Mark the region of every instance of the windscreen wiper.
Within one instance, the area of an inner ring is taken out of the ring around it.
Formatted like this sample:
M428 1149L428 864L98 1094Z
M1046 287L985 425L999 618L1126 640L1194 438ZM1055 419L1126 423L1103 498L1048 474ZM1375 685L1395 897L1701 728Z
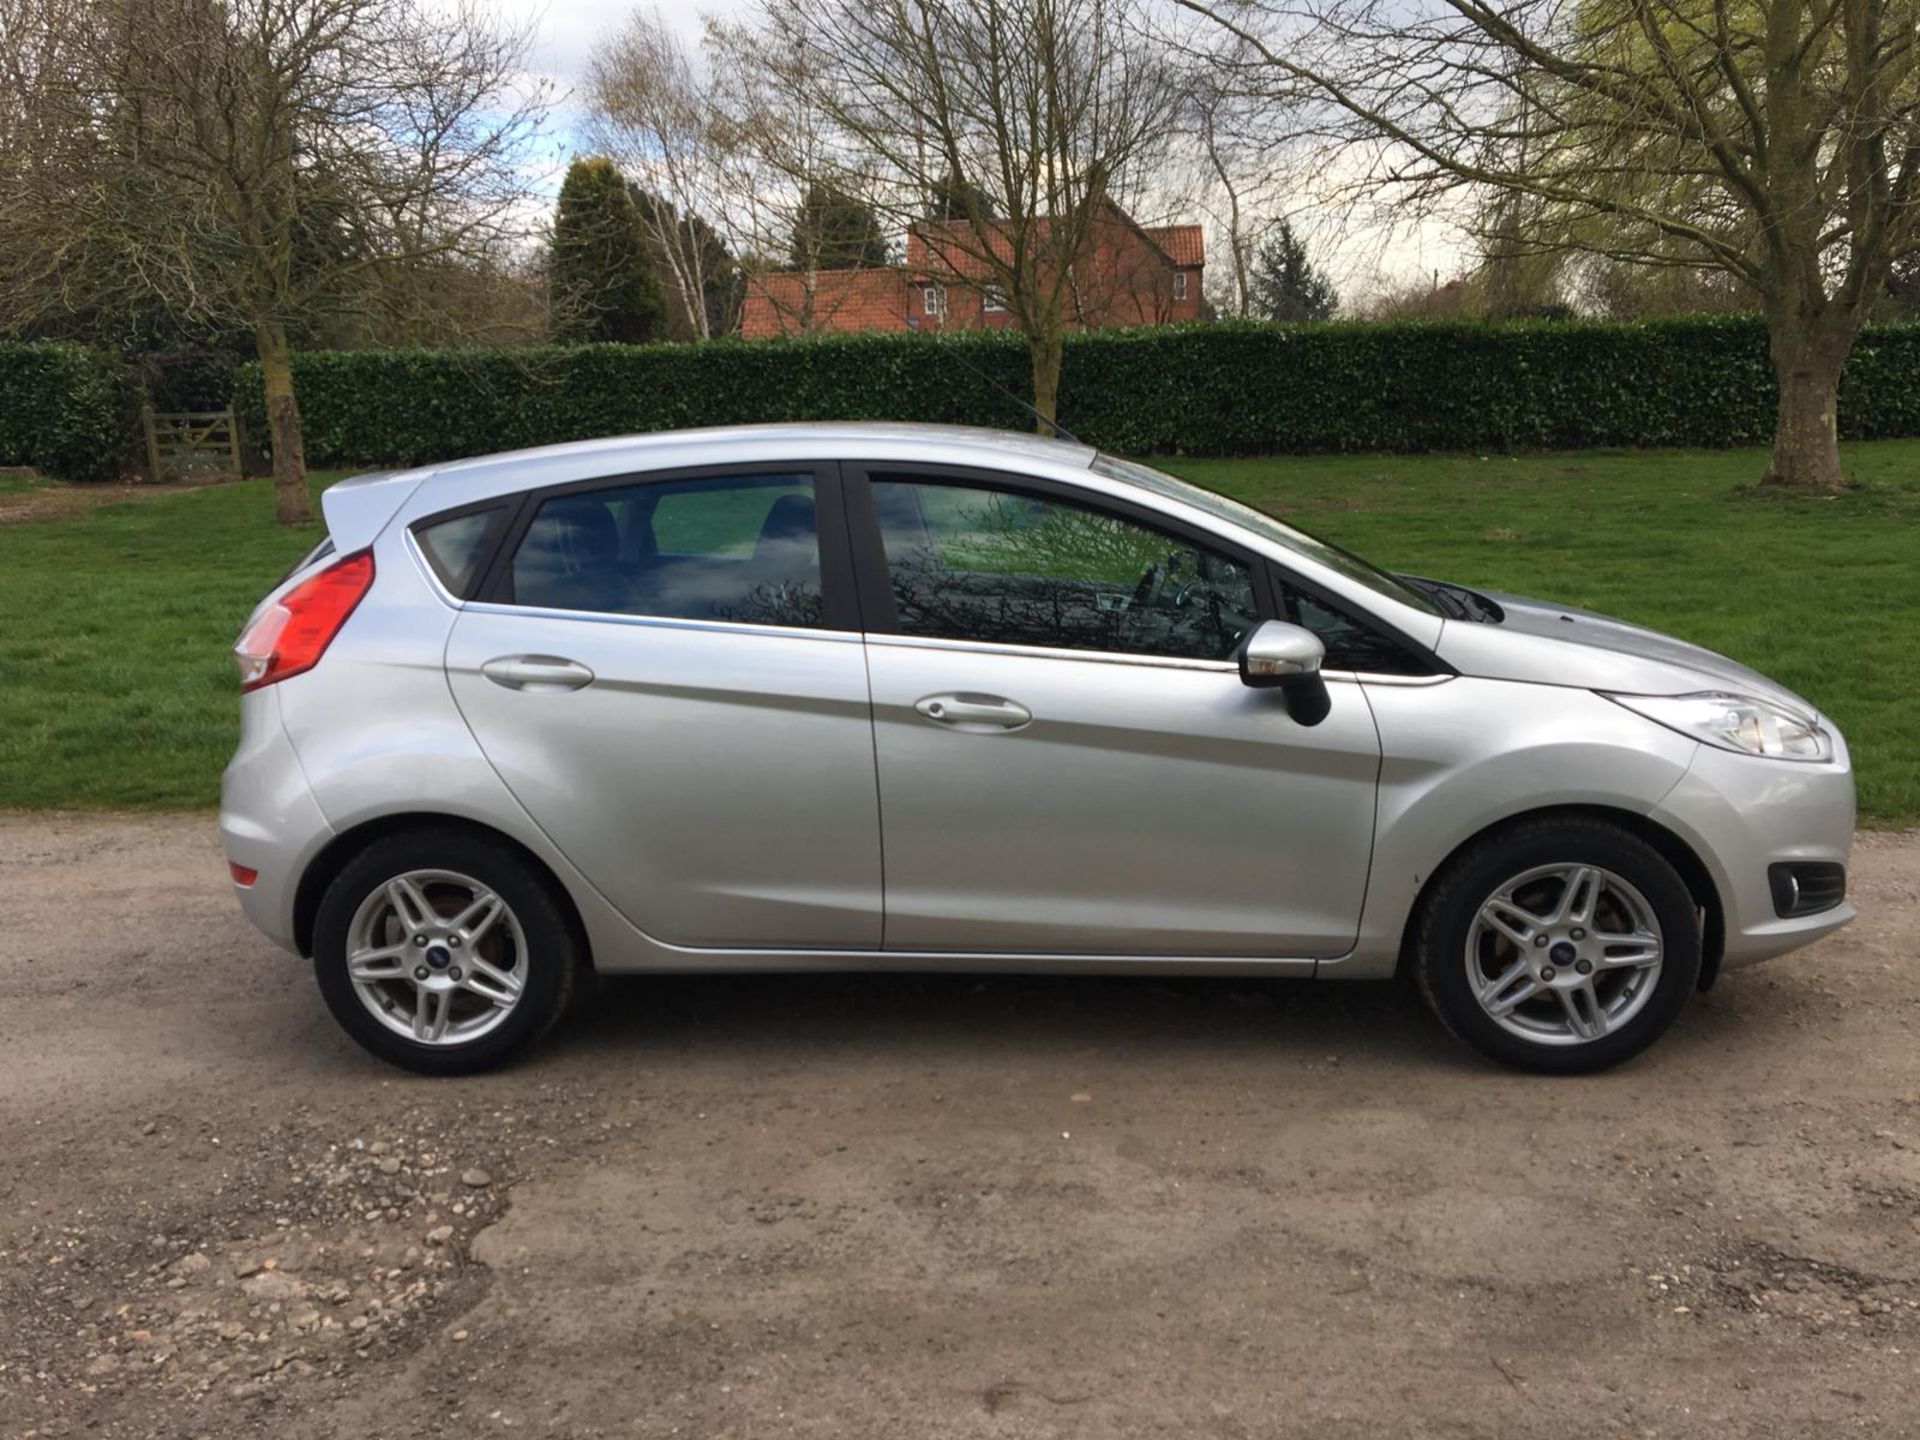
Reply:
M1431 598L1448 618L1470 620L1476 618L1467 600L1453 587L1425 577L1402 573L1396 573L1395 577Z

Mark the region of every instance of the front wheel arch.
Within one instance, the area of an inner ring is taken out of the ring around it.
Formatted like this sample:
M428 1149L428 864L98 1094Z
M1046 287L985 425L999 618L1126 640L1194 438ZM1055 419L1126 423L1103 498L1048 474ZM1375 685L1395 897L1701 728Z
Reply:
M1710 989L1719 972L1724 949L1725 925L1724 903L1708 868L1689 844L1672 831L1645 816L1628 810L1596 805L1565 805L1539 808L1510 815L1485 826L1462 840L1428 875L1406 916L1395 976L1410 977L1415 942L1428 903L1438 881L1460 855L1490 837L1516 825L1545 819L1576 818L1599 820L1616 825L1649 845L1680 874L1700 915L1702 958L1698 990Z
M580 952L591 966L591 949L581 916L568 891L545 861L521 842L494 827L462 817L433 812L403 812L368 820L332 838L308 865L297 886L294 907L294 936L299 953L310 960L313 956L315 927L321 901L331 883L354 858L379 839L412 830L463 831L509 849L545 884L573 930Z

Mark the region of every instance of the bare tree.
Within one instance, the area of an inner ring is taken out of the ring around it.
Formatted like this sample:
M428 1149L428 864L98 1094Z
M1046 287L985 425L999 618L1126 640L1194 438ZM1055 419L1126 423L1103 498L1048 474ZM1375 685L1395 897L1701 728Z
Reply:
M61 133L83 115L84 99L76 80L86 67L97 27L89 23L84 0L0 0L0 162L15 167L58 147Z
M1180 89L1167 57L1144 41L1136 0L763 0L764 26L815 82L815 100L847 162L865 179L860 191L924 242L923 260L931 279L990 290L1027 337L1035 409L1050 422L1056 411L1063 337L1075 314L1075 288L1095 283L1087 258L1096 230L1139 191L1174 132ZM951 215L938 223L925 220L936 209Z
M1163 44L1188 58L1181 119L1183 163L1162 171L1162 188L1169 179L1184 179L1166 194L1212 222L1213 251L1227 263L1213 265L1208 287L1218 312L1240 316L1252 314L1252 272L1256 255L1274 214L1293 210L1294 190L1311 186L1313 175L1299 172L1304 156L1287 141L1293 103L1276 93L1269 77L1255 71L1255 85L1246 86L1247 48L1229 35L1221 40L1173 32L1162 18Z
M99 247L70 247L66 264L54 270L40 264L32 248L21 243L24 221L31 219L35 228L57 226L59 217L47 214L40 200L69 178L86 171L95 152L95 114L90 91L100 54L111 45L111 26L105 11L90 0L0 0L0 329L18 332L36 307L64 307Z
M364 274L350 298L308 327L309 342L328 348L394 347L526 346L545 342L551 326L551 303L540 257L516 237L485 249L463 248L459 253L379 267Z
M1199 90L1194 97L1194 135L1211 178L1222 203L1213 215L1223 236L1230 264L1229 313L1243 317L1249 315L1251 302L1249 280L1254 240L1251 229L1255 221L1245 194L1249 184L1246 153L1235 141L1228 114L1228 96L1210 85Z
M1468 186L1532 196L1576 221L1604 217L1598 229L1568 224L1571 240L1620 261L1716 268L1737 279L1765 313L1780 391L1769 482L1826 490L1844 484L1837 451L1836 392L1841 368L1895 261L1920 247L1920 52L1913 0L1288 0L1178 0L1248 45L1269 78L1291 92L1304 85L1326 105L1325 137L1380 148L1372 178L1413 204Z
M710 64L709 93L724 165L725 223L740 252L749 294L770 310L781 332L807 336L828 328L835 315L861 295L864 282L846 273L864 268L845 255L839 226L818 223L824 196L863 206L871 204L865 176L857 171L849 135L838 123L819 49L809 42L815 20L807 4L768 0L759 13L741 21L707 20L705 44Z
M834 240L828 229L808 224L808 209L823 189L851 194L851 180L841 136L820 102L821 85L810 60L793 41L793 15L779 7L741 21L707 17L707 129L721 170L713 219L733 240L749 298L769 308L782 334L815 334L851 297L851 285L822 284Z
M400 292L380 280L457 256L486 254L512 221L522 188L518 161L540 114L542 95L518 89L525 36L498 27L469 0L446 6L419 0L95 0L75 11L88 36L89 60L66 75L82 115L51 160L11 167L0 203L0 233L14 259L3 274L11 312L60 301L62 276L83 264L90 289L155 295L179 313L250 330L262 368L274 459L277 515L284 523L309 519L302 439L290 360L293 339L342 307L382 303Z
M729 169L721 141L721 123L682 40L657 11L637 11L597 49L589 65L586 90L591 110L590 133L598 147L660 204L641 205L642 225L670 280L668 302L678 307L687 332L699 339L712 338L714 314L706 299L723 278L713 272L720 261L711 220L724 215Z
M1534 316L1566 307L1564 303L1574 247L1556 220L1556 208L1532 195L1510 191L1495 191L1473 217L1470 227L1481 260L1473 280L1483 314L1494 319Z

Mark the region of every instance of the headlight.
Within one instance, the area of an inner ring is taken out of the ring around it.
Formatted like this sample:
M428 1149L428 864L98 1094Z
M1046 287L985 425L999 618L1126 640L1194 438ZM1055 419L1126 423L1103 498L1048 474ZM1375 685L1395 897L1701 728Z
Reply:
M1831 760L1833 753L1832 737L1814 719L1765 700L1735 693L1711 692L1674 696L1625 695L1601 692L1607 698L1677 732L1724 749L1759 756L1810 762Z

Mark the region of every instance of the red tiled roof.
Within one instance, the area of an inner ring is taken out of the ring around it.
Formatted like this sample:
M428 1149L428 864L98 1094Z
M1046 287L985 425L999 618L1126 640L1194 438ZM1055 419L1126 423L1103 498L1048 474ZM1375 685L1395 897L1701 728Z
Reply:
M813 329L840 331L905 329L907 302L904 271L891 267L814 271L811 318ZM749 276L742 312L740 334L749 339L802 332L807 309L807 275L802 272L778 272Z
M924 222L908 232L906 262L908 270L917 273L937 272L971 278L984 278L990 274L990 268L981 254L979 240L964 221ZM1004 262L1011 256L1011 242L1003 228L997 225L991 233L991 251ZM1048 222L1042 219L1036 227L1038 233L1044 236Z
M936 269L967 278L985 278L990 270L980 252L979 240L964 221L928 221L915 226L907 235L907 268L920 273ZM1176 268L1200 267L1205 264L1203 229L1198 223L1148 227L1138 226L1117 206L1111 206L1112 214L1137 230L1161 249ZM1011 246L1003 227L998 224L990 234L991 251L1004 260ZM1042 217L1034 227L1036 239L1044 239L1050 222Z
M1204 265L1204 248L1202 227L1196 223L1145 228L1145 233L1166 252L1175 265L1181 267L1195 267Z

